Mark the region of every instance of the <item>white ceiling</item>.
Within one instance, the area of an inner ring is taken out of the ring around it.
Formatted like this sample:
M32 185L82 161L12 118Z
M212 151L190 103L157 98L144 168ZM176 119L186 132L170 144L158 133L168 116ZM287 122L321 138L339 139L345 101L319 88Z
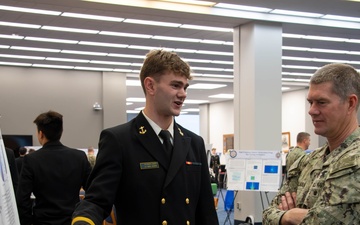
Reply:
M226 43L232 42L232 32L205 31L201 30L126 23L103 21L9 11L0 9L0 35L15 35L27 37L41 37L82 41L115 43L130 46L123 48L57 43L19 39L0 38L0 64L4 62L16 62L34 64L40 64L63 65L77 67L96 67L135 70L127 75L128 79L136 79L143 58L117 57L108 56L112 53L119 54L144 55L149 51L140 49L135 46L154 46L160 48L191 49L232 53L232 45L224 44L191 43L187 42L137 38L127 36L123 37L97 34L87 34L83 32L63 32L54 30L23 28L1 25L1 22L8 22L32 24L43 26L54 26L106 31L178 37L222 41ZM218 11L210 10L200 13L190 12L194 7L188 6L184 9L179 7L173 10L160 9L171 4L162 5L156 1L134 0L121 0L119 4L129 4L134 6L107 4L74 0L0 0L0 5L96 15L186 24L228 28L234 27L252 20L250 16L259 16L260 14L228 10L229 15L218 15ZM190 84L201 83L226 84L226 87L210 90L188 90L188 99L195 100L202 100L212 102L222 101L225 99L209 98L211 94L233 94L232 63L226 64L216 62L232 61L232 55L188 53L178 52L180 56L186 59L197 59L213 61L209 63L189 62L194 72L205 75L197 77ZM279 9L355 17L359 16L360 3L347 1L329 0L304 0L300 1L278 0L219 0L213 2L263 7L275 9ZM283 33L354 39L360 40L360 23L345 22L337 28L331 26L336 25L336 21L329 24L317 19L307 20L306 24L300 24L301 20L288 16L290 23L283 23ZM359 68L355 61L360 61L360 55L344 53L323 53L316 51L305 51L283 50L283 57L302 57L312 59L327 59L316 61L304 61L283 59L283 66L310 66L314 69L294 69L283 67L283 73L303 73L312 74L315 69L334 60L354 61L352 65ZM360 51L360 43L325 41L306 39L297 39L283 37L283 46L298 47L317 49L332 49L355 52ZM18 50L14 46L20 46L66 50L88 51L106 53L106 56L94 56L87 54L50 53L46 52ZM77 59L105 61L111 61L115 64L107 64L76 62L68 62L57 60L21 59L13 58L8 55L36 56L50 58ZM307 82L293 82L283 81L283 87L289 87L293 90L307 87ZM144 97L140 87L128 87L128 97ZM283 75L283 78L292 78L309 79L309 76L289 75ZM142 106L143 103L135 103L126 107L129 111ZM185 104L184 109L199 107L195 104ZM210 77L205 74L225 75L223 78ZM264 18L270 21L276 21L276 17L268 16ZM131 63L136 65L116 65L117 62ZM214 68L208 71L197 67ZM343 28L347 26L354 26L351 28ZM142 6L147 3L147 7Z

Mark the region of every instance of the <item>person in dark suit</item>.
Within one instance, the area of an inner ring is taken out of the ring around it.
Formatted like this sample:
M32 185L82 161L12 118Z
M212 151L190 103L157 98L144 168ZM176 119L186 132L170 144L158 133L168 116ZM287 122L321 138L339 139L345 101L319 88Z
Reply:
M27 154L24 158L22 171L20 175L19 184L16 197L20 221L21 225L43 225L47 224L56 225L71 225L71 217L76 205L79 201L79 192L81 187L85 187L85 185L91 170L86 154L82 151L64 146L60 141L63 130L63 122L62 115L54 111L50 111L45 113L40 114L34 121L37 127L37 138L43 147L31 154ZM34 206L32 206L31 193L35 196Z
M186 129L175 122L174 117L179 115L187 93L188 82L191 78L189 66L175 53L162 50L152 50L147 55L140 72L140 78L146 99L145 108L134 119L127 123L103 130L100 135L99 149L95 166L90 176L85 199L78 204L73 215L72 225L83 225L94 224L99 225L110 212L114 203L116 209L117 223L123 225L146 224L181 225L185 224L198 225L218 225L218 220L214 204L204 142L201 137ZM170 134L170 140L162 135L164 133Z
M218 184L218 177L219 173L220 159L218 154L217 156L216 149L217 148L212 148L212 150L210 162L210 169L211 167L215 175L215 183Z
M28 150L24 147L20 147L19 150L19 157L15 159L18 173L20 176L20 174L22 167L23 160L25 155L26 155L27 151Z
M11 177L14 191L15 194L17 189L18 183L18 175L17 171L18 171L15 160L16 160L15 157L14 151L10 148L5 147L6 154L9 166L10 172Z

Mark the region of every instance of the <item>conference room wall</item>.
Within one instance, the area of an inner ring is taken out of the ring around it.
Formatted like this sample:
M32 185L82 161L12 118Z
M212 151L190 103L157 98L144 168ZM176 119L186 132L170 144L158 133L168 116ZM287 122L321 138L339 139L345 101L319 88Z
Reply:
M305 131L311 134L311 144L309 149L314 149L324 144L323 138L315 134L314 131L310 116L308 114L308 103L306 98L308 90L305 89L289 92L284 92L282 95L282 132L290 132L291 145L296 144L296 137L299 132ZM218 152L222 152L223 144L223 134L234 134L234 113L233 100L226 101L208 105L208 116L209 114L208 124L201 124L204 127L208 127L209 131L209 143L216 147ZM281 134L279 134L279 150L281 150ZM261 141L261 136L256 140ZM206 123L206 121L202 122Z
M100 132L103 126L103 111L94 111L92 106L96 102L101 102L102 96L102 72L45 69L18 67L0 67L0 128L3 134L14 134L33 135L33 145L39 145L36 135L36 127L33 122L36 117L41 113L51 110L57 111L63 115L64 123L64 131L61 141L66 145L78 148L83 148L89 146L97 146Z

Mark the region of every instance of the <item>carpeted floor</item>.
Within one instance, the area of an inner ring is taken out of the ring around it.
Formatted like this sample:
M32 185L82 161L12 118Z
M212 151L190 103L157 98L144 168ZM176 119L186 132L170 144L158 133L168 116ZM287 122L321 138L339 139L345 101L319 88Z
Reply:
M232 209L229 215L229 217L226 216L228 216L228 212L226 211L224 206L225 198L227 190L225 189L219 189L215 197L219 198L218 199L218 202L217 213L219 221L219 225L233 225L234 223L234 210Z

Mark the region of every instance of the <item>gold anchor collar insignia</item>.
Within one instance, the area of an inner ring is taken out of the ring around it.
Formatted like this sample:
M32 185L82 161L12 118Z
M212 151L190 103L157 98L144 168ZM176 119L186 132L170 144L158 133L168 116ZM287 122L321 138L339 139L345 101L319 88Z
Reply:
M139 134L144 134L148 131L143 127L145 126L141 126L139 129Z
M178 130L181 136L185 136L184 135L179 127Z

